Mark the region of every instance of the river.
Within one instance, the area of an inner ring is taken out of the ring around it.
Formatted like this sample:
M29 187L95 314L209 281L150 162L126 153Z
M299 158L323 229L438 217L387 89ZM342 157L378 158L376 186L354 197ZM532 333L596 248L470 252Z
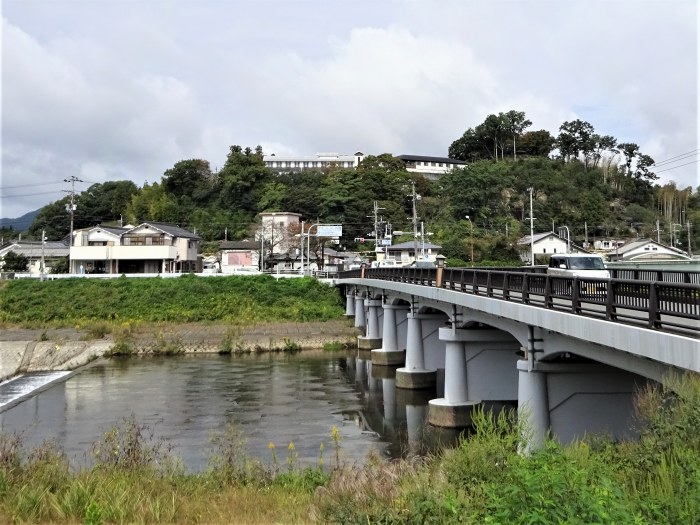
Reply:
M371 360L345 353L304 352L295 355L264 354L239 357L208 354L161 357L133 357L102 360L63 380L59 381L0 414L0 431L9 434L20 432L27 446L39 445L44 439L54 439L66 452L74 464L88 463L91 446L111 427L132 416L152 432L155 438L168 444L190 472L206 469L212 450L211 437L231 423L244 435L248 455L271 464L270 442L274 443L278 462L287 462L289 444L293 442L298 464L308 466L318 465L321 442L326 466L335 457L335 446L330 436L334 425L340 432L340 456L346 462L363 463L372 449L386 459L426 453L456 442L457 431L436 429L425 423L428 400L437 397L435 391L409 391L395 388L393 368L372 366Z

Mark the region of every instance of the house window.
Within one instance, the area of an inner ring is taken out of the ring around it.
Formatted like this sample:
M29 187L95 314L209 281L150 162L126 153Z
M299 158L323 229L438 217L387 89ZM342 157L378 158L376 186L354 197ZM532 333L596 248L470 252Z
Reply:
M547 249L545 248L544 247L542 253L545 254L547 253Z

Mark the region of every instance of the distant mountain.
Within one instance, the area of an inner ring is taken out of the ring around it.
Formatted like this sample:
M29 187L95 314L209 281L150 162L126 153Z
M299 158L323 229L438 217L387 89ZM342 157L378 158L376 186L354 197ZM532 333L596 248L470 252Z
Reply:
M42 208L29 212L20 217L16 218L0 218L0 227L10 227L19 232L23 232L27 230L30 226L41 209Z

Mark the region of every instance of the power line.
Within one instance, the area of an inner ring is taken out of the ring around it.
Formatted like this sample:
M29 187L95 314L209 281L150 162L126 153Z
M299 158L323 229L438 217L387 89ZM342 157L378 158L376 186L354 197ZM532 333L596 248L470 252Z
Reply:
M62 190L56 190L52 191L44 192L25 194L5 195L0 195L0 199L3 198L10 198L21 197L34 196L50 194L61 193L64 191Z
M695 161L668 168L662 170L658 170L653 173L659 173L679 168L685 166L686 166L700 162L700 159L696 159Z
M22 188L26 187L41 186L52 185L63 184L63 181L58 181L54 182L46 182L26 184L21 185L7 186L0 186L0 190L11 189Z
M657 162L656 161L654 165L658 165L667 163L676 160L682 160L678 158L681 157L690 156L693 154L698 154L699 151L700 153L700 148L694 150L692 150L669 158L662 161Z
M693 153L683 156L679 156L678 158L671 160L653 164L652 167L661 167L677 163L678 162L696 157L699 153Z

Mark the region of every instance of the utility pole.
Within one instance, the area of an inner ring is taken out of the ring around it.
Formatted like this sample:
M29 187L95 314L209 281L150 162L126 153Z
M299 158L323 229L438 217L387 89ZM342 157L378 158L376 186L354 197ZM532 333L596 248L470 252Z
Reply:
M656 230L655 230L657 233L657 243L661 244L660 243L660 232L661 234L660 226L660 222L657 218L656 223Z
M416 194L415 186L415 182L412 182L412 215L413 233L414 255L414 261L417 260L418 244L417 238L418 236L418 224L417 205L417 200L420 200L420 195Z
M70 214L70 227L69 250L69 272L73 274L73 268L71 268L70 253L70 247L72 247L74 243L73 235L74 227L74 212L76 208L75 199L75 182L85 182L73 175L69 176L71 177L64 179L64 182L71 182L70 199L70 204L67 205L67 210Z
M533 187L528 188L529 193L530 207L530 244L531 258L531 262L530 266L535 266L534 251L534 228L533 205Z
M41 236L41 254L40 277L40 281L44 282L45 264L44 248L45 238L45 231L46 230L42 229Z
M686 223L687 228L687 232L688 252L688 256L692 258L691 241L691 224L689 220Z
M304 273L304 235L305 221L301 221L300 243L300 251L301 265L300 272L303 277Z
M379 242L380 236L380 226L383 221L379 220L378 212L381 210L385 210L385 208L378 207L377 201L374 201L373 210L373 214L371 218L373 218L374 230L375 252L375 258L377 253L379 253L380 241Z

